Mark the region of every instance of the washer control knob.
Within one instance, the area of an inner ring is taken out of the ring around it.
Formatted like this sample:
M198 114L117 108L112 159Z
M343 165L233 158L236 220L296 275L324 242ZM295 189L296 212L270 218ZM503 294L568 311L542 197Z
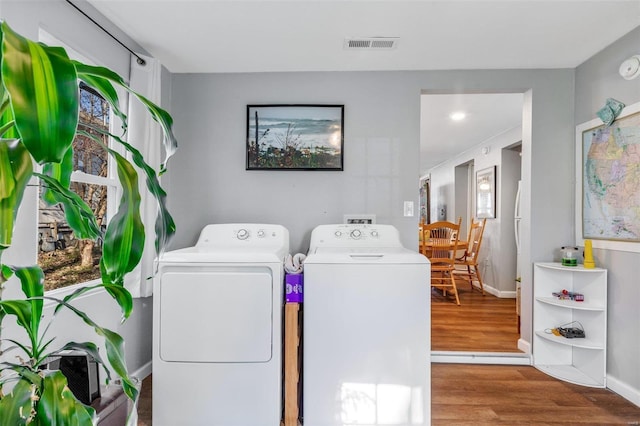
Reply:
M374 230L372 231L371 232L371 236L375 238L379 237L378 236L378 232Z
M240 229L237 233L237 238L240 240L244 240L248 238L249 237L249 233L248 230L244 229Z
M339 231L335 231L334 235L337 237L340 237L342 234L342 232L338 230Z
M257 235L260 239L261 238L265 237L265 231L261 229L262 230L258 230Z
M357 229L351 231L350 236L354 239L359 239L362 235L361 231Z

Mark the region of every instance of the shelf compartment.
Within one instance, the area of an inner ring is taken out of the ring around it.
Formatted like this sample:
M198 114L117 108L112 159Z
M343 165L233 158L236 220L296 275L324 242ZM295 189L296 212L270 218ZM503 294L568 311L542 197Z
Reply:
M575 384L592 387L601 388L606 388L606 383L604 377L602 383L592 378L576 367L572 365L535 365L536 368L545 373L553 377Z
M543 331L536 331L535 334L539 337L547 341L576 348L588 349L597 350L603 350L604 348L602 345L595 341L591 340L587 338L566 338L562 336L557 336L553 334L547 333Z
M543 268L563 271L583 273L601 273L606 272L606 269L600 268L586 268L582 265L575 266L571 267L562 265L561 263L551 262L542 262L540 263L536 263L536 266Z
M599 311L605 311L605 307L601 305L588 302L589 301L578 302L570 300L562 300L552 297L536 297L536 300L549 305L578 310Z

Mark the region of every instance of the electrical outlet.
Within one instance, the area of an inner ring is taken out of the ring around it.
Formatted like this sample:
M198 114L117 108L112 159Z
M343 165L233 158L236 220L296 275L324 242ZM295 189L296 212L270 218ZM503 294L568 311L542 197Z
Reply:
M412 201L405 201L404 204L404 216L407 217L413 217L414 215L414 202Z

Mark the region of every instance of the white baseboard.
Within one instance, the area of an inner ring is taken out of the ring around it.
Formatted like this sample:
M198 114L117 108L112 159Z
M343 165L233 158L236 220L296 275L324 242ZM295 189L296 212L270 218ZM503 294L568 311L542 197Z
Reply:
M501 291L485 283L483 286L485 291L486 292L499 298L511 298L515 299L516 297L516 292L515 290L511 291ZM478 286L474 284L474 287L479 288Z
M640 408L640 390L636 389L614 377L607 375L606 379L607 381L607 388L623 397L631 402Z
M470 364L515 365L531 365L531 358L529 354L523 353L518 353L488 352L484 353L478 352L459 352L437 351L432 351L431 356L431 363L457 363Z
M530 354L531 352L531 346L530 342L526 341L522 339L518 339L517 345L518 349L525 353Z
M152 361L149 361L143 365L138 369L131 373L130 372L130 376L136 377L142 380L149 376L152 372Z

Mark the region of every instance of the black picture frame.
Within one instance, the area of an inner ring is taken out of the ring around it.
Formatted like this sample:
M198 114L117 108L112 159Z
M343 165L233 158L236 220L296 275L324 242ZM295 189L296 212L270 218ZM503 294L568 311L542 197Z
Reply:
M247 105L246 138L246 170L309 170L342 171L344 166L343 152L344 146L344 105L290 104L265 104L263 105Z

